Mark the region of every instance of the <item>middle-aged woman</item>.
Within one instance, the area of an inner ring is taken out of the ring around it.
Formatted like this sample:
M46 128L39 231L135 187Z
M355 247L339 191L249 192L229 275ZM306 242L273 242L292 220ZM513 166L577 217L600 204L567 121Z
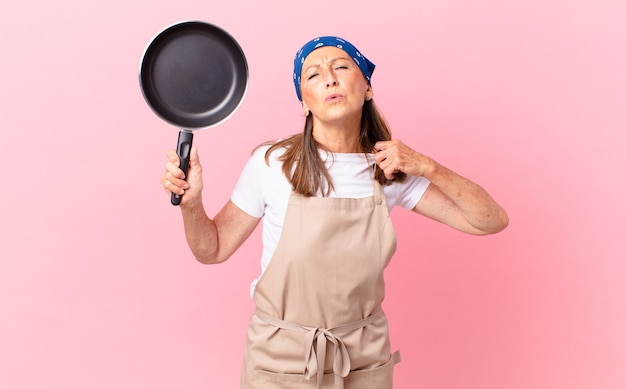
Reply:
M506 213L483 188L391 137L388 126L374 104L370 78L375 66L346 40L326 36L309 41L298 52L294 61L294 84L306 118L303 132L277 142L257 148L245 167L229 201L212 220L203 209L202 188L202 170L196 148L192 148L187 181L179 168L176 153L171 150L161 182L167 192L184 195L180 204L187 241L197 260L207 264L223 262L235 252L263 218L261 274L252 284L251 291L256 307L249 323L241 377L241 389L317 388L392 389L393 366L399 361L399 352L391 353L386 317L381 309L384 293L383 271L395 250L396 239L388 212L396 205L470 234L481 235L499 232L509 224Z

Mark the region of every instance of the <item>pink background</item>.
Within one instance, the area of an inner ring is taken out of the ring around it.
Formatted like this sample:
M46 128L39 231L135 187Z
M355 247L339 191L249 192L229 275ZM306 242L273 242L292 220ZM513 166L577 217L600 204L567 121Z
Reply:
M149 110L140 93L137 74L141 55L148 41L162 28L179 20L202 19L224 27L238 39L249 59L250 75L249 91L239 111L220 127L195 133L206 173L206 206L212 215L224 204L252 148L263 141L301 131L302 116L291 83L292 56L302 43L319 34L336 34L348 38L378 65L373 80L375 99L391 122L395 136L484 186L508 210L512 224L499 236L469 237L403 211L394 211L400 249L387 271L388 293L385 308L390 319L393 348L402 350L403 360L396 370L397 388L626 388L626 250L624 197L626 128L626 3L619 0L559 1L315 1L113 1L9 2L2 2L1 41L2 190L0 202L0 388L237 388L244 333L252 307L247 285L259 270L259 231L223 266L203 266L194 261L185 243L178 209L171 206L159 183L167 150L175 146L178 130L160 120Z

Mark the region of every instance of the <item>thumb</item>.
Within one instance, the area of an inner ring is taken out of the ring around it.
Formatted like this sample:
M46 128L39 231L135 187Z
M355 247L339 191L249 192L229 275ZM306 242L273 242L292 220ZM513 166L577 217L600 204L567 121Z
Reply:
M190 160L189 158L190 165L196 166L200 166L200 162L199 157L198 150L196 146L192 146L191 150L190 151Z

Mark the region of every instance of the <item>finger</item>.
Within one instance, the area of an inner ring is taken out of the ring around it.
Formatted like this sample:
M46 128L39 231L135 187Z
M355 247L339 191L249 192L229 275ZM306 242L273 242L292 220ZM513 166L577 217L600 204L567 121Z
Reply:
M379 165L384 172L386 177L389 179L392 179L395 173L402 171L402 163L400 159L398 159L396 155L393 154L388 157Z
M180 162L179 156L175 150L170 150L167 152L167 156L168 160L176 164L179 164Z
M387 179L392 179L393 177L394 169L386 168L388 169L383 169L384 174Z
M185 173L180 168L180 159L177 154L173 149L167 152L168 161L165 165L165 169L167 173L168 172L173 176L177 178L183 179L185 177Z
M386 147L383 141L380 141L376 142L373 148L373 153L376 154L385 149Z
M384 162L386 162L386 166L385 169L384 169L388 178L395 172L396 168L396 164L388 159Z
M388 159L388 153L387 153L382 150L375 150L374 152L374 156L375 160L379 165L384 161Z
M180 196L184 195L184 190L183 190L180 188L172 188L164 187L165 192L169 195L176 194Z
M383 151L381 151L379 157L381 162L386 162L386 166L388 166L392 164L396 159L397 155L398 154L392 150L394 149L387 149Z
M384 174L386 178L389 178L389 173L390 175L393 170L392 168L390 171L390 164L387 162L383 160L384 161L377 161L376 163L378 167Z
M162 189L169 195L173 194L172 193L170 189L168 187L169 184L162 176L161 181Z
M165 190L171 193L175 193L179 195L183 195L186 188L188 188L188 184L183 180L180 180L167 175L169 174L167 172L163 180L163 186Z
M194 145L192 145L190 152L190 162L199 163L199 156L197 147Z
M388 140L390 141L380 141L376 142L374 146L374 150L380 151L384 151L397 144L397 141L393 140Z
M187 182L184 178L184 174L183 176L177 175L175 175L170 172L166 172L165 175L165 180L178 187L185 189L189 186Z
M172 162L167 162L165 166L166 173L168 173L172 176L179 179L184 179L185 175L181 168L180 170L179 165Z
M385 177L388 179L392 179L394 178L394 174L401 171L401 169L397 167L393 167L391 166L383 171L385 172Z

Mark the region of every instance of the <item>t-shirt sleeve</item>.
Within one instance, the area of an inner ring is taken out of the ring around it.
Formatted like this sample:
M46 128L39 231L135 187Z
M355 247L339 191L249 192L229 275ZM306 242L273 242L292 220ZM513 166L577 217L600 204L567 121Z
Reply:
M409 176L405 182L398 186L398 194L397 205L409 210L412 210L419 202L430 184L429 180L423 177Z
M238 207L251 216L259 218L263 216L265 211L265 202L262 189L263 178L266 173L268 168L265 162L264 156L267 147L262 147L255 150L243 169L231 196L231 201Z

